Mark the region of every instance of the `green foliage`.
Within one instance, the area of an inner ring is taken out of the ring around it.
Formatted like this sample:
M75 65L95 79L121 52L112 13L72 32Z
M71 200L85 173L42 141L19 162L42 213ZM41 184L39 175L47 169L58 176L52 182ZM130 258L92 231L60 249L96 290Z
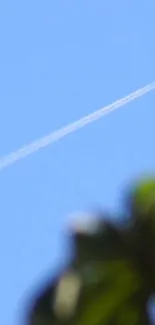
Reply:
M131 210L134 217L143 217L143 219L148 218L150 217L150 213L154 214L154 221L155 219L155 179L151 178L145 178L136 183L135 185L129 193L129 201L131 206Z
M147 303L149 298L155 291L155 249L152 240L155 236L151 222L154 224L155 208L155 181L151 179L140 182L134 187L133 191L129 192L131 218L138 220L141 215L146 217L141 219L140 223L142 227L137 227L136 222L131 229L118 227L110 222L104 217L95 219L94 223L87 220L87 227L81 228L76 226L72 231L72 239L75 250L74 257L62 272L38 295L29 309L27 320L27 325L135 325L147 325L151 324L147 312Z

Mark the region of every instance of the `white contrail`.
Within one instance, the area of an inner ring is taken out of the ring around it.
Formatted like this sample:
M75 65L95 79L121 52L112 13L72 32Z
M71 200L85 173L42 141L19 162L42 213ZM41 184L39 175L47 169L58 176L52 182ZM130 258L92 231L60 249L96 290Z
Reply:
M139 97L140 97L154 89L155 89L155 82L152 83L130 94L119 100L115 101L115 102L96 111L68 125L67 126L57 130L58 131L53 132L46 136L19 149L16 151L1 158L0 159L0 170L1 170L21 159L22 159L31 154L41 149L42 148L47 146L59 140L64 137L70 133L74 132L88 124L117 109L123 106Z

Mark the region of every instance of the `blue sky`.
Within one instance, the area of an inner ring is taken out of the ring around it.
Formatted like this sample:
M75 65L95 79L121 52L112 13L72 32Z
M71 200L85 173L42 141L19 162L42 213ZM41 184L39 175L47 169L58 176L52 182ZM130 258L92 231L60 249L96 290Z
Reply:
M11 152L19 147L102 107L155 80L155 38L154 34L155 26L155 0L140 1L84 0L31 1L7 0L0 3L0 38L1 42L0 65L0 156ZM28 290L50 269L58 265L65 250L62 230L67 216L73 211L104 207L112 211L120 208L121 190L128 180L144 172L155 172L155 155L154 151L155 91L143 97L55 144L11 166L0 174L0 194L1 198L0 213L1 217L0 236L0 254L1 258L0 297L1 307L0 324L7 325L19 324L21 304Z

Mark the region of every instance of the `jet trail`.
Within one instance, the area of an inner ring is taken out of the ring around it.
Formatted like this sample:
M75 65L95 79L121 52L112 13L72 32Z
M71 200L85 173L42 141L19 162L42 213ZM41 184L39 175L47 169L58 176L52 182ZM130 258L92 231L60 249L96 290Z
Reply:
M114 102L113 103L102 108L97 110L94 112L68 125L53 132L46 136L27 145L26 145L19 149L7 155L0 158L0 170L2 170L8 166L13 164L21 159L23 159L29 155L34 153L38 151L42 148L46 147L51 144L57 141L58 141L67 135L76 131L82 128L88 124L94 122L94 121L99 119L105 115L127 104L144 95L154 89L155 89L155 82L152 83L138 90L133 92L127 96Z

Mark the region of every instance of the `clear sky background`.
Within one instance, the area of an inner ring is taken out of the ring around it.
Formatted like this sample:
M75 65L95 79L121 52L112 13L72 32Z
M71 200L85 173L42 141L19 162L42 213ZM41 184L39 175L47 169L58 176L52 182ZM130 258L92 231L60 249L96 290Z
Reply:
M44 1L36 0L18 1L1 1L0 9L0 157L54 130L122 97L139 88L155 80L155 0L106 1L100 0L68 0ZM155 91L145 96L43 150L17 163L0 173L0 255L1 259L0 274L0 325L19 325L19 312L24 295L52 267L59 263L65 249L62 231L66 218L70 212L101 207L116 210L120 206L121 190L128 180L144 172L155 171L154 131L155 119Z

